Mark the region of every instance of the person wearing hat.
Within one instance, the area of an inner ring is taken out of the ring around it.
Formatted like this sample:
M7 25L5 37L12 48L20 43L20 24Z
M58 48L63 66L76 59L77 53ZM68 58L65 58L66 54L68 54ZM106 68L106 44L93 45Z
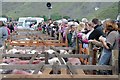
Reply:
M1 21L0 22L0 47L2 47L4 42L4 40L8 38L8 32L6 26L5 28L5 24Z
M88 22L87 18L82 18L82 22L87 23Z

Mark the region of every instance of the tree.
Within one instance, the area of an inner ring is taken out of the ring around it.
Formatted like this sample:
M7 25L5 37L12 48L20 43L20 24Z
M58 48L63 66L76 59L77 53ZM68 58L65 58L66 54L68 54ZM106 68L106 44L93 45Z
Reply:
M8 18L8 16L6 15L1 15L3 16L1 17Z
M57 20L62 19L62 16L58 13L53 13L51 16L52 21L53 20Z
M44 15L41 17L45 19L43 20L46 21L49 19Z
M63 18L67 19L71 18L68 16L63 16Z
M2 15L2 17L7 18L7 20L8 22L12 21L12 18L6 15Z

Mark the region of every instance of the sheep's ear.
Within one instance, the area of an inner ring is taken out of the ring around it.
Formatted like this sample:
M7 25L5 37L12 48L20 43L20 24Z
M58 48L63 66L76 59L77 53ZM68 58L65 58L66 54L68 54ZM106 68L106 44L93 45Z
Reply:
M72 53L75 54L76 50L72 50Z
M60 53L60 50L57 50L58 53Z
M55 52L52 53L55 54Z
M15 54L20 54L20 52L15 52Z

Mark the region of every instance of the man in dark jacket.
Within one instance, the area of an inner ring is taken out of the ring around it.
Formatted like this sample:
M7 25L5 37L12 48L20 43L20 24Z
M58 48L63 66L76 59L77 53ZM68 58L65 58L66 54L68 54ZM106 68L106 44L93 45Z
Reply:
M103 29L103 28L100 24L99 20L96 18L95 17L92 21L94 29L94 31L89 35L88 39L91 40L95 40L93 39L98 40L99 40L100 35L101 36L104 36Z
M59 36L58 29L59 29L58 24L59 23L55 22L52 24L55 26L52 26L51 35L53 37L55 37L56 34L57 38L58 40L58 34Z
M11 21L7 27L10 29L10 33L12 33L14 31L14 27L12 22Z

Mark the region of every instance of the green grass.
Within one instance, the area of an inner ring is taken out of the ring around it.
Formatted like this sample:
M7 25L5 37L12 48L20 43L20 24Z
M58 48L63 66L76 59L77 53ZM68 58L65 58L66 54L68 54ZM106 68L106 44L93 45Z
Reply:
M115 3L114 4L108 7L102 9L95 12L91 15L87 16L89 17L89 19L97 17L96 18L102 19L100 20L108 18L115 19L116 19L116 18L118 14L118 5L119 4Z
M94 2L90 3L88 3L82 2L84 3L73 2L69 3L71 2L59 3L55 3L53 2L52 4L53 8L51 10L51 15L55 14L57 13L58 15L65 16L70 16L71 18L75 18L80 20L84 17L87 17L89 19L93 19L91 18L97 17L101 19L110 18L115 19L118 13L118 8L117 3L99 3L99 4ZM48 8L47 10L46 4L45 2L35 3L28 2L24 3L15 3L17 4L13 3L4 3L3 6L3 15L6 15L15 19L19 18L17 17L26 16L44 16L42 15L48 16L49 12L48 14ZM101 7L100 8L100 9L96 11L93 9L97 6Z

